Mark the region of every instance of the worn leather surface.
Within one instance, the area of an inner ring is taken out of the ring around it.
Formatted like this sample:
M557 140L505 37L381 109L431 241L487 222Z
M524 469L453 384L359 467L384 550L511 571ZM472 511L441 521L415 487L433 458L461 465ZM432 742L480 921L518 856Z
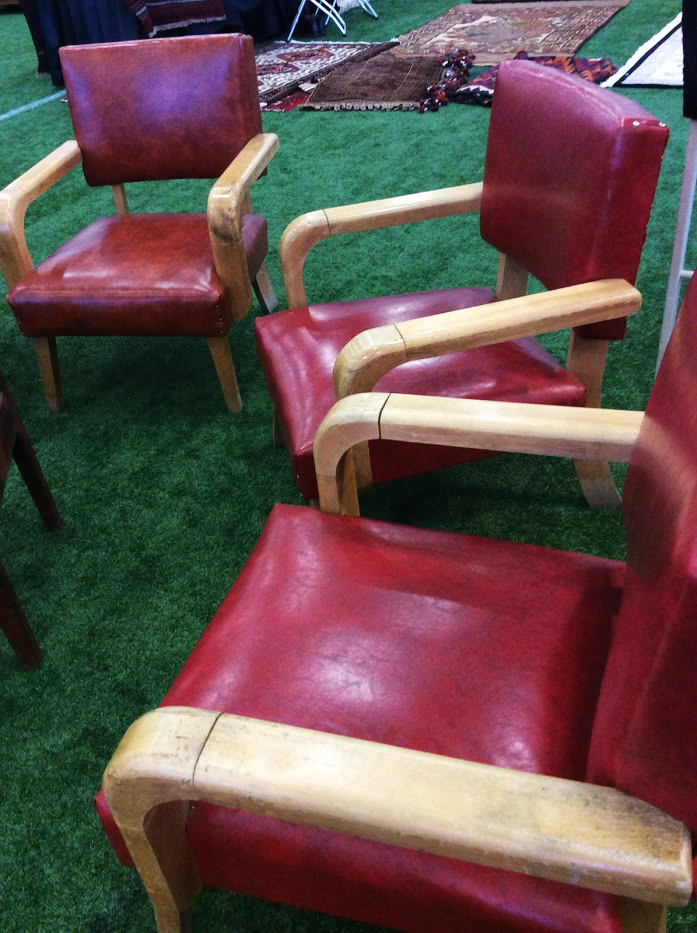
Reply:
M205 214L144 214L102 218L81 231L14 287L7 297L23 334L30 337L76 335L182 335L219 336L228 332L232 318L222 283L215 271ZM244 246L252 279L256 275L268 251L266 219L248 214L243 221Z
M528 61L504 61L498 72L487 145L480 219L482 237L502 252L512 256L550 289L606 278L623 278L634 284L662 158L669 132L666 126L634 102L614 92ZM619 338L625 334L625 319L580 327L583 337Z
M155 39L64 47L59 51L76 139L83 155L83 171L90 185L173 178L218 178L251 137L262 131L253 43L249 36L215 35Z
M370 327L488 303L495 299L488 288L446 290L322 305L314 305L256 319L255 330L258 350L265 377L284 426L292 467L301 493L307 500L318 496L311 445L318 426L335 401L332 379L332 368L341 349L354 336ZM584 404L585 388L532 339L509 342L401 365L378 382L376 390L432 395L576 405ZM386 441L370 442L373 477L376 482L412 475L489 455L481 451Z
M235 713L519 769L574 778L583 777L593 712L624 571L624 564L525 545L325 515L309 508L276 506L245 568L165 698L164 705L188 705ZM614 898L543 881L215 807L195 806L188 831L205 883L409 931L603 931L620 931ZM123 845L101 798L99 812L123 856Z
M660 807L687 824L694 835L697 831L697 678L695 671L695 646L697 642L697 368L697 278L693 278L653 389L624 487L623 506L627 536L628 567L625 595L616 628L595 724L588 774L593 781L612 784Z

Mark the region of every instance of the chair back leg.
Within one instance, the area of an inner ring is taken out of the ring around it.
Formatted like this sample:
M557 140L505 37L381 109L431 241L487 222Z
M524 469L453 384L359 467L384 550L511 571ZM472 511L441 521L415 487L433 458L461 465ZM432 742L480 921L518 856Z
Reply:
M569 372L586 386L586 397L585 406L589 408L600 408L603 376L609 347L609 341L585 338L572 331L569 347L567 365ZM621 501L607 461L599 460L574 460L577 477L588 505L593 508L614 508L619 506Z
M63 408L63 393L55 337L34 338L34 347L41 376L46 399L49 409L53 412L60 412Z
M253 289L260 306L264 313L270 313L274 311L278 308L278 302L268 275L265 265L262 264L252 284Z

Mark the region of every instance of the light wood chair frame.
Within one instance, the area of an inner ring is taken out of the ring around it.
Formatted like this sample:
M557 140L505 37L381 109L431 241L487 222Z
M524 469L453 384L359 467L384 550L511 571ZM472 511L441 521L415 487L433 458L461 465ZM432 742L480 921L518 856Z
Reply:
M481 206L482 182L314 211L300 216L289 224L281 238L280 255L289 308L304 307L307 303L303 272L306 259L312 249L323 240L342 234L363 232L427 220L478 212ZM334 376L337 400L352 392L369 391L385 372L405 361L401 334L407 323L373 329L353 339L339 356ZM430 357L521 336L534 336L571 325L562 323L551 327L542 321L539 328L481 341L467 325L470 320L482 321L485 335L490 327L497 328L493 318L501 311L499 303L459 312L462 326L462 337L455 323L453 337L445 343L438 337L431 347L424 336L418 358ZM609 340L584 338L572 330L568 349L567 368L586 388L585 407L599 409ZM575 459L574 465L585 498L593 508L616 507L620 500L607 461ZM525 296L529 272L510 257L501 254L495 294L499 302ZM369 461L365 452L361 458L360 486L370 484ZM442 314L433 317L435 331L440 330L437 320ZM370 351L363 360L365 343L370 344ZM277 425L273 434L278 441ZM350 379L342 374L351 372Z
M278 136L260 132L249 141L215 183L209 193L207 211L209 231L216 272L225 286L225 296L235 321L242 318L251 306L253 290L263 311L270 312L277 308L277 301L264 264L251 282L244 250L242 231L242 218L251 211L251 187L268 165L278 147ZM34 269L25 234L25 214L29 205L82 162L82 156L76 140L68 140L0 192L0 266L10 289ZM54 413L63 409L63 394L55 336L34 338L34 345L48 407ZM233 412L241 411L242 403L227 335L207 338L210 350L228 409ZM128 204L124 185L113 185L112 189L117 214L128 214Z
M614 789L491 766L233 715L181 707L152 710L130 727L104 774L105 795L151 899L160 933L178 933L189 928L191 909L201 884L184 832L190 802L203 801L509 870L522 872L620 896L624 933L660 933L666 929L666 907L686 905L692 892L691 841L687 827L646 803ZM357 488L353 453L374 438L572 457L587 460L628 461L643 419L643 412L575 408L359 391L336 402L318 430L314 450L322 509L330 513L357 514ZM523 328L522 309L527 309L530 323L589 322L627 313L639 300L637 291L621 280L584 285L500 304L492 320L498 332ZM570 305L549 316L562 291ZM416 329L432 327L436 317L409 324Z

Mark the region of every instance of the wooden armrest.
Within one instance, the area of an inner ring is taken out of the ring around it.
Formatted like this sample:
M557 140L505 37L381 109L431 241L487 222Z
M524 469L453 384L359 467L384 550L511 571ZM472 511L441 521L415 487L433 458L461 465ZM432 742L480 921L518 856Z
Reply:
M380 439L497 451L571 457L581 460L603 459L618 462L628 462L643 419L644 412L398 394L371 392L349 396L336 403L319 426L314 440L314 457L321 510L338 514L358 514L357 492L349 458L344 457L354 446L369 440Z
M639 310L642 300L640 293L623 279L610 279L539 293L370 329L354 337L340 352L334 367L334 385L337 399L356 393L370 391L382 376L401 363L539 334L583 324L625 317Z
M70 139L0 191L0 266L10 289L34 268L26 242L24 230L24 219L28 205L74 168L82 162L82 156L76 141Z
M278 148L279 142L277 134L261 133L251 139L214 184L209 194L207 212L211 242L216 270L226 287L234 318L240 318L248 311L252 301L252 292L247 263L243 247L242 228L243 215L251 210L250 193L251 187L267 166Z
M151 712L131 726L105 772L104 789L111 810L126 839L149 891L152 879L145 877L158 846L168 860L174 861L173 842L185 847L183 827L171 841L158 832L145 833L146 816L155 806L179 800L204 801L494 867L522 872L639 900L677 906L687 903L692 889L690 836L684 825L642 801L608 788L501 768L287 725L188 708L168 707Z
M303 270L306 258L312 248L326 238L340 234L362 232L425 220L478 211L481 203L482 183L474 183L465 185L314 211L301 215L290 223L282 235L279 250L289 308L304 306L307 302L303 278Z

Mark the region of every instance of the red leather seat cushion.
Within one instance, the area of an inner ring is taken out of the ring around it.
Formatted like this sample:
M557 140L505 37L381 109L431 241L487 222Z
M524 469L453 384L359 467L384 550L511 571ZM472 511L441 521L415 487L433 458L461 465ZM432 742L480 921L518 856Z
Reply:
M312 445L317 428L335 401L331 372L340 349L355 335L374 326L485 304L496 299L487 287L436 291L331 304L318 304L258 319L255 323L257 346L265 377L283 424L294 473L304 499L317 498ZM566 405L582 405L586 389L531 338L404 364L385 376L375 387L380 391ZM484 452L429 445L406 445L400 442L370 442L373 477L377 483L487 456Z
M595 706L607 652L612 615L618 602L625 565L602 559L518 544L326 515L308 508L276 506L247 565L166 696L163 704L210 708L520 769L582 780ZM620 930L614 898L544 881L216 807L198 805L190 816L189 833L204 883L408 931ZM124 846L102 799L100 813L118 852Z
M227 333L232 319L224 298L224 286L215 271L205 214L144 214L102 218L87 226L17 284L7 296L22 333L27 337L81 335L174 335L219 336ZM244 242L251 278L256 275L268 251L266 219L248 214L243 223Z

